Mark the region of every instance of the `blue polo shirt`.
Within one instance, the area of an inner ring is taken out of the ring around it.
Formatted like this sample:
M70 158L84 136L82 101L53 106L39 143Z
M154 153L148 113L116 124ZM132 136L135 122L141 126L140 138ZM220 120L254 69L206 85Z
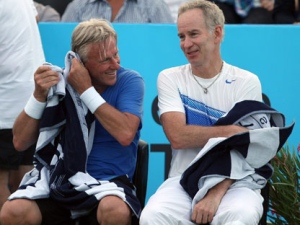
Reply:
M131 70L125 69L121 67L117 73L117 80L116 84L107 88L101 95L105 100L106 102L122 112L127 112L138 116L141 120L138 130L132 143L128 146L124 147L112 136L108 133L98 121L96 121L94 141L92 149L87 162L87 170L90 175L99 180L108 180L114 177L127 174L131 180L135 170L138 141L140 137L140 131L142 127L143 104L144 92L144 79L136 72Z

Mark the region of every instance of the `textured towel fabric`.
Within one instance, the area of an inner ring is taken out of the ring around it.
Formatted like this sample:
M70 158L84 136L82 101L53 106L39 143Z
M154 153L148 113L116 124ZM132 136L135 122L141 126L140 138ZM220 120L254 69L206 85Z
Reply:
M9 199L22 198L33 199L46 198L50 196L70 209L74 218L83 215L87 213L96 206L101 198L108 195L114 195L119 197L130 205L134 213L138 216L140 212L140 205L132 190L125 185L120 180L127 180L123 177L116 178L110 181L99 181L90 176L86 171L86 162L92 146L94 135L95 120L93 115L81 101L79 95L66 81L70 67L72 58L77 57L76 53L69 51L65 58L65 69L48 64L51 68L60 73L61 81L48 92L47 104L40 122L40 132L34 158L34 169L25 175L18 190L9 197Z
M246 100L236 104L230 111L216 122L214 126L235 124L247 127L249 131L237 134L227 138L211 138L190 164L181 177L180 184L193 200L192 207L205 196L208 190L220 182L227 178L237 180L230 188L241 187L247 187L253 189L260 189L264 187L267 181L273 175L273 169L269 162L276 154L284 144L291 133L295 123L285 128L285 116L265 104L257 101Z

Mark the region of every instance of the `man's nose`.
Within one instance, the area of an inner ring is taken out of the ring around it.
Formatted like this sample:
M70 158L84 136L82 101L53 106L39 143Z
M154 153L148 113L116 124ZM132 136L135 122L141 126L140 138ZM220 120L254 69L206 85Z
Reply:
M188 38L184 38L186 39L182 42L182 46L185 48L188 48L192 46L193 44L193 43L190 38L186 37Z
M120 67L120 61L119 57L115 57L117 58L111 58L111 67L113 67L115 69L119 69Z

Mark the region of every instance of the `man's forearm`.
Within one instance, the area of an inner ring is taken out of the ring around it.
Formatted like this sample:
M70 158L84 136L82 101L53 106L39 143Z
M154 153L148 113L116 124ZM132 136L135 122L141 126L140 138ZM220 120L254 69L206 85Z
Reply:
M17 118L14 124L13 129L13 139L14 147L15 147L17 151L23 151L27 149L29 147L36 142L38 135L39 124L39 120L34 119L30 117L23 111L22 111L20 115Z
M215 186L210 189L207 194L209 196L218 197L216 198L222 199L225 194L230 187L234 182L235 181L230 179L226 179L224 180Z

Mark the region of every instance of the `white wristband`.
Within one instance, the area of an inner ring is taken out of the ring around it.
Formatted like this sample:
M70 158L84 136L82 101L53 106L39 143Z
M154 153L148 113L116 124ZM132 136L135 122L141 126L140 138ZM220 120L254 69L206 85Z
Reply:
M46 105L46 102L40 102L37 100L35 98L32 94L25 106L24 110L26 114L32 118L37 119L41 119L44 109Z
M85 103L89 110L93 113L95 112L97 108L106 102L101 96L95 89L94 87L90 87L90 88L83 92L80 96L81 100Z

